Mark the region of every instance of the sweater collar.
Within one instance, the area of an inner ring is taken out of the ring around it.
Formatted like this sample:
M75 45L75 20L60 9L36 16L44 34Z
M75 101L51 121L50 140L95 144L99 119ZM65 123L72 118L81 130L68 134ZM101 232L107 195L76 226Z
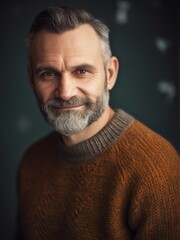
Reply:
M58 139L59 149L60 155L64 157L65 159L66 160L74 162L79 161L91 159L95 157L106 150L114 141L118 139L121 134L129 125L133 120L134 118L122 110L118 109L120 110L116 110L116 112L114 116L110 122L108 122L106 126L102 129L95 135L88 139L80 143L70 146L65 145L62 140L59 134L58 135Z

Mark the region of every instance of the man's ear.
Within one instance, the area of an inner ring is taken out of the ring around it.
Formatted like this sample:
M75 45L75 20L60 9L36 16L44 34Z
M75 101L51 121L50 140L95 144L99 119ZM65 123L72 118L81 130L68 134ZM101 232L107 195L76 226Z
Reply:
M29 79L29 83L33 92L35 92L35 87L33 77L33 72L31 64L28 64L27 68L28 78Z
M117 77L119 68L119 64L118 59L114 56L112 56L109 61L107 65L107 86L108 90L110 90L114 87Z

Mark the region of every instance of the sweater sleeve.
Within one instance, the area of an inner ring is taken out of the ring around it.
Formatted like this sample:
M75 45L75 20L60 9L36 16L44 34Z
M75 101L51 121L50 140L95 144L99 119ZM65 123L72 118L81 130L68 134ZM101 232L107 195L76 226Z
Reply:
M134 189L130 210L130 215L129 221L131 228L135 234L134 239L139 240L149 239L158 240L176 240L180 239L180 192L179 157L172 147L168 143L165 150L161 150L160 154L154 152L154 155L151 155L136 173L133 178L135 188Z

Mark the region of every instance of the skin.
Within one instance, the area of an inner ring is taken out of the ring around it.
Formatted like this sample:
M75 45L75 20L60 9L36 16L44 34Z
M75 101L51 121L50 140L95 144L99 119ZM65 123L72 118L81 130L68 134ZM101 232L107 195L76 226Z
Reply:
M63 100L68 100L74 96L85 96L95 100L97 96L101 95L105 88L105 71L106 71L108 91L112 89L117 78L119 64L116 57L111 57L104 71L103 57L100 48L100 41L94 29L89 24L84 24L73 30L67 31L61 34L52 33L45 30L38 32L32 42L30 53L30 63L28 67L28 71L30 83L34 92L41 100L44 104L49 99L53 97L57 97ZM76 144L85 140L93 136L99 131L112 119L114 112L108 105L106 110L98 120L80 132L70 136L62 136L64 143L68 145ZM59 108L58 111L76 110L81 111L84 106L69 106Z

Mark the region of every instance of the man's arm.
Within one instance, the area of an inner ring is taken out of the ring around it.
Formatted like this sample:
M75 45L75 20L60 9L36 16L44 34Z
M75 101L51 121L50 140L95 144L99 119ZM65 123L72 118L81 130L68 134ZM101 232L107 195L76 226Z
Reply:
M132 228L135 233L135 238L133 239L140 240L150 239L157 240L180 240L180 192L179 157L174 155L169 159L160 159L156 161L156 164L153 163L151 166L148 166L149 173L142 180L135 194L131 207L130 220L130 224ZM166 162L166 164L162 163Z

